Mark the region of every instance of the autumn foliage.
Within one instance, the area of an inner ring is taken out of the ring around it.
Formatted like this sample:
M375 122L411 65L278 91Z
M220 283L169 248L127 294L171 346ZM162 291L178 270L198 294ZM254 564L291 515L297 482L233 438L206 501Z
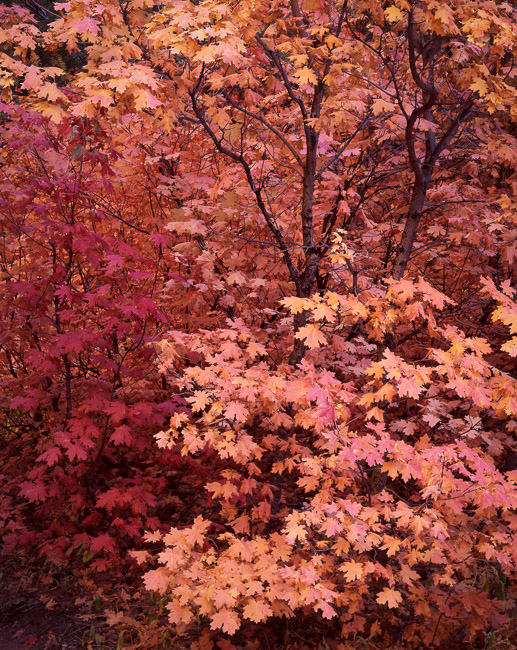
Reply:
M176 643L202 635L204 647L226 635L242 648L250 628L268 630L273 646L305 647L288 632L309 623L336 648L371 643L381 647L492 647L515 620L517 556L517 212L514 201L517 163L517 13L512 2L421 0L239 0L71 0L34 13L19 5L0 7L0 220L1 224L0 365L0 516L4 554L48 561L72 573L108 571L113 584L130 567L137 585L163 596Z

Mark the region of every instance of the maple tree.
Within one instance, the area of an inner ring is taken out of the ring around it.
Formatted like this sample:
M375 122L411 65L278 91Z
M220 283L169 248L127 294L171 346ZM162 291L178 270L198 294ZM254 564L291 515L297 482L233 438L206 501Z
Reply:
M42 17L18 6L0 8L2 284L0 346L3 454L1 515L6 551L36 547L41 555L70 564L78 548L85 562L101 571L129 557L146 568L145 586L167 597L170 623L181 636L198 623L228 634L269 619L323 618L341 639L362 636L412 647L475 642L508 623L515 600L517 354L515 146L517 15L512 3L501 2L277 0L273 1L75 0L54 4Z

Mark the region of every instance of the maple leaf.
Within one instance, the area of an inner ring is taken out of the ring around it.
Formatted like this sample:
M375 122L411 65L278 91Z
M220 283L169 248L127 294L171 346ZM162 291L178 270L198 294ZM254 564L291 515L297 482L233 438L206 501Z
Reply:
M481 78L478 78L468 87L472 90L482 96L485 96L488 92L488 88L487 84L485 80Z
M376 600L379 604L386 604L390 608L396 608L402 601L402 595L399 591L392 589L388 588L384 588L381 592L378 593Z
M32 409L37 408L37 400L33 398L29 397L23 397L19 396L14 398L10 401L10 408L13 409L21 408L27 412Z
M354 581L359 579L363 576L364 568L364 564L353 561L349 561L344 563L340 567L340 571L344 572L345 578L348 582Z
M319 478L315 477L305 476L307 477L302 477L296 482L299 486L304 488L306 492L308 492L317 489L320 483Z
M243 612L243 616L248 619L254 622L260 622L272 615L272 609L270 605L265 600L261 599L251 599L244 607Z
M470 612L473 611L481 615L485 615L489 608L488 598L487 594L478 592L474 590L467 590L461 593L461 601L466 610Z
M234 271L227 276L227 280L228 284L235 285L241 285L245 284L247 280L245 276L240 272L238 271Z
M116 506L120 499L121 494L119 490L115 488L113 488L98 496L96 504L99 507L105 507L108 511L111 510Z
M160 567L160 568L148 571L144 576L144 580L147 590L157 591L160 593L165 593L169 586L169 578L168 571L164 567Z
M334 536L339 533L343 530L343 524L340 522L332 518L328 518L320 524L320 530L328 537Z
M105 271L108 276L109 275L124 267L125 259L120 255L115 254L111 254L106 256L107 266L106 264Z
M233 607L236 601L236 590L218 589L213 596L213 603L217 609L229 608Z
M404 18L404 14L398 8L394 6L391 6L384 10L385 17L386 16L387 17L389 21L393 23L401 20Z
M399 539L389 536L385 536L383 540L385 542L380 548L383 550L385 550L388 557L392 557L399 551L401 543Z
M290 313L295 314L300 313L309 308L312 307L312 300L304 298L300 298L295 296L292 296L284 298L279 302L287 307Z
M317 84L318 80L317 76L311 68L307 67L304 67L295 71L294 75L298 80L300 84L315 85Z
M105 88L97 88L90 91L89 104L100 106L104 108L108 108L112 106L115 102L115 96L109 89Z
M325 336L318 326L313 324L308 325L300 328L296 334L295 333L295 338L304 341L307 346L312 349L318 348L327 343L327 340Z
M397 382L397 389L400 396L406 396L414 398L418 398L424 387L419 385L415 381L408 377L404 377Z
M306 539L307 535L307 530L305 526L300 523L295 515L291 515L287 520L287 524L285 528L286 539L289 543L293 543L298 539L302 541Z
M501 346L501 350L508 353L510 356L515 357L517 356L517 337L512 337L512 338Z
M88 454L81 440L74 440L70 439L62 442L66 454L70 460L79 459L77 460L82 460L86 459Z
M61 450L57 447L53 447L42 454L36 460L40 462L44 462L48 465L51 466L55 464L60 459L62 455Z
M134 99L134 103L136 110L140 111L146 109L154 109L162 105L161 101L147 90L133 91Z
M231 522L231 524L235 532L239 534L249 534L250 530L250 519L247 515L243 515Z
M406 565L402 565L400 573L400 576L405 584L410 585L416 582L420 579L420 575L415 571Z
M97 23L93 18L89 17L85 17L80 20L75 20L71 21L68 27L70 33L76 33L95 36L99 33L99 27Z
M250 341L247 347L247 351L250 357L254 359L259 356L264 356L267 354L267 350L264 345L255 341Z
M31 502L40 501L44 501L47 497L47 491L44 485L40 483L34 482L26 481L20 484L20 494L25 497Z
M392 111L394 107L392 103L388 102L381 98L376 100L372 105L372 110L374 115L380 115L383 113Z
M177 600L173 600L166 605L169 614L168 617L170 622L175 625L182 623L187 624L193 619L193 615L191 609L185 605L181 605Z
M126 425L122 425L115 430L110 440L116 445L124 444L125 445L131 445L133 440L133 436L130 427Z
M195 391L192 397L188 397L187 400L191 405L193 412L199 411L203 411L210 403L210 399L208 394L204 391Z
M106 413L111 415L115 424L119 423L126 417L127 411L127 407L124 403L118 402L111 402L105 409Z
M230 401L226 407L224 412L226 417L231 420L239 422L245 422L249 415L249 410L243 403L235 401Z
M328 305L323 301L317 303L311 307L312 312L315 320L326 320L329 322L334 322L336 318L335 310Z
M193 546L200 543L204 538L205 533L211 525L209 521L205 520L201 515L195 518L193 525L183 531L182 532L184 538L189 545Z
M224 609L211 616L210 628L213 630L219 629L231 635L235 633L240 628L240 620L238 615L233 610Z
M50 120L56 124L58 124L62 122L66 115L66 111L60 106L56 104L45 101L39 102L34 104L34 109L38 111L44 116L50 118Z
M106 551L112 553L114 553L116 549L115 541L110 535L106 534L102 534L90 540L90 547L94 552L102 551Z
M322 616L327 619L331 619L337 615L336 610L327 602L322 600L316 604L315 609L322 611Z
M193 234L206 235L207 229L204 223L200 220L193 219L186 221L180 221L170 222L166 224L165 228L168 230L179 233L189 233Z

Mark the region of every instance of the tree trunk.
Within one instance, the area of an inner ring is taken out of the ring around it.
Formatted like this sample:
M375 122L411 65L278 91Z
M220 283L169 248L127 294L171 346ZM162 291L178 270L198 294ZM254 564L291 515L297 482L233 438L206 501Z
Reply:
M400 280L403 276L407 267L414 244L421 219L430 178L430 174L423 178L415 181L407 217L404 229L398 249L398 253L392 269L392 277L396 280Z
M304 342L295 336L293 346L293 348L289 357L289 363L294 366L297 367L304 357L308 349ZM307 312L305 310L294 315L294 335L303 327L307 325Z

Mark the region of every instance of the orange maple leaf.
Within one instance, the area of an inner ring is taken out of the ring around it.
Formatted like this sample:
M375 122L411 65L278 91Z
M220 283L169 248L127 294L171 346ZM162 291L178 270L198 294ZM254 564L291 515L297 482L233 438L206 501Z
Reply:
M212 630L219 629L229 634L233 634L240 628L240 618L235 612L227 609L223 609L212 616L210 627Z
M243 422L248 418L249 412L247 408L242 403L235 401L231 401L228 405L225 410L225 416L230 420L234 420L238 422Z
M313 324L310 324L299 329L299 331L295 334L295 338L302 340L310 349L322 347L327 341L325 336L318 326Z
M363 574L363 569L364 565L353 560L345 562L340 569L345 575L345 579L349 582L360 579Z
M270 616L272 613L272 609L270 605L264 600L250 600L244 608L243 613L244 617L255 622L259 622Z
M318 81L316 75L313 70L307 67L304 67L299 70L297 70L294 74L297 78L300 84L316 85L317 81Z
M381 592L379 592L376 599L379 604L385 604L391 608L396 608L402 601L402 595L399 591L392 589L388 588L384 588Z
M279 302L283 305L293 314L300 313L309 308L313 305L312 300L304 298L300 298L295 296L292 296L284 298Z

